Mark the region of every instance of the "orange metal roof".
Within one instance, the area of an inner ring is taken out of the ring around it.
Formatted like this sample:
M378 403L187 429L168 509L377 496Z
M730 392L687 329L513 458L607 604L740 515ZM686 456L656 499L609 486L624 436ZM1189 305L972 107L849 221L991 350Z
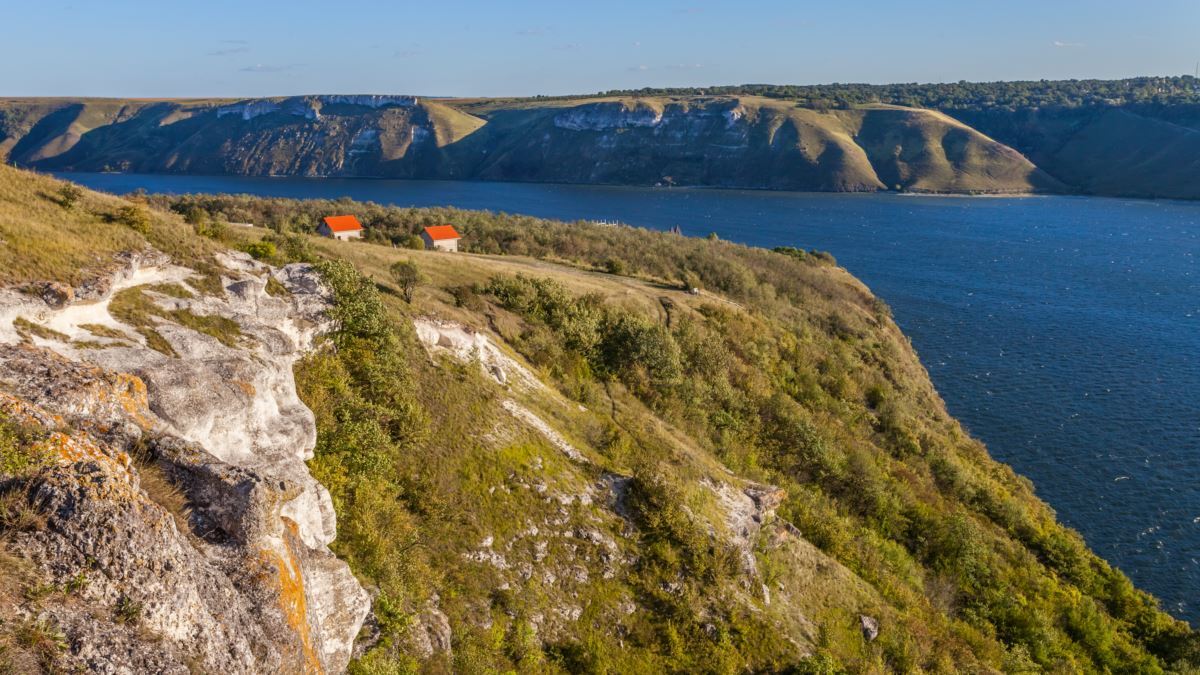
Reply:
M462 238L452 225L441 225L437 226L431 226L424 228L425 233L434 241L456 239Z
M328 216L323 218L324 223L334 232L340 232L357 231L365 229L354 215L339 215L337 216Z

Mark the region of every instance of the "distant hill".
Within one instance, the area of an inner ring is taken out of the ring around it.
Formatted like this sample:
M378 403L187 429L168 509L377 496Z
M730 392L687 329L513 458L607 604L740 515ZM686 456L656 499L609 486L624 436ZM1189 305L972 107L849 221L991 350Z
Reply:
M1163 82L1053 83L791 87L752 85L701 90L625 92L603 96L518 99L421 99L405 96L313 96L240 100L0 99L0 156L11 163L43 170L116 171L163 173L470 179L633 185L709 186L783 190L990 193L1058 192L1149 197L1200 198L1200 103L1191 102L1191 78L1160 78ZM898 106L897 100L942 108Z

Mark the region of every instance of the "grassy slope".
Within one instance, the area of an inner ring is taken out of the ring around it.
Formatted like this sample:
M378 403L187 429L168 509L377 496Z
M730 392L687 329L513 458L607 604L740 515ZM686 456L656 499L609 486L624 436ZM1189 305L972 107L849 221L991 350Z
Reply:
M458 109L435 102L426 101L421 104L433 124L436 131L438 147L442 147L456 143L473 133L485 124L484 120L464 113Z
M149 228L145 235L114 221L121 209L131 206L130 201L110 195L84 190L73 209L63 208L61 190L63 181L0 165L0 275L0 285L14 285L34 281L54 280L74 285L113 268L116 254L153 246L188 264L202 264L219 245L196 235L177 215L147 209Z
M613 144L598 141L595 133L562 133L541 121L564 109L617 103L627 109L646 108L660 112L668 108L702 110L708 105L729 100L743 111L751 127L745 152L736 162L757 164L766 175L735 176L719 165L700 181L715 184L818 188L828 190L875 190L895 187L928 192L1018 192L1056 190L1062 187L1016 152L938 112L890 106L868 106L848 111L819 112L772 99L748 96L731 99L651 97L641 98L606 98L548 101L486 101L448 102L497 125L497 144L483 175L499 179L514 173L511 167L540 166L539 178L586 182L596 177L563 172L582 157L586 164L620 168L623 162L645 163L631 167L627 176L634 182L656 182L660 177L656 170L671 174L675 149L655 135L629 130ZM698 150L720 157L724 140L717 136L702 136L692 140L691 155ZM622 173L615 173L599 182L623 182ZM549 145L542 139L548 135L553 139Z
M696 519L663 535L659 523L632 516L633 535L605 512L573 511L569 527L597 527L642 562L602 583L551 583L467 560L489 536L518 571L523 563L555 572L579 559L595 580L595 556L553 548L541 562L525 556L537 548L522 532L551 515L517 488L532 481L577 487L597 476L567 461L499 409L500 389L476 371L439 360L434 368L417 347L411 388L429 417L429 437L395 449L396 475L420 477L394 489L405 496L404 532L423 545L409 563L434 574L375 576L360 562L355 567L415 612L436 591L456 633L454 666L520 667L511 639L531 616L546 616L563 607L584 607L585 621L542 624L539 668L605 663L617 671L735 666L778 668L810 649L833 656L852 671L1156 671L1196 656L1195 635L1168 617L1059 523L1026 481L996 462L949 417L908 342L866 288L828 261L658 233L447 210L412 210L356 205L376 241L402 241L422 225L453 221L473 254L450 256L355 243L313 242L323 256L350 260L375 280L401 327L412 314L452 318L484 330L523 357L562 394L587 408L573 411L553 397L521 399L607 471L646 481L665 475L664 499L651 504L683 504ZM677 377L657 376L653 364L609 371L604 359L569 346L579 323L556 324L488 289L515 274L554 280L565 295L548 307L602 307L667 329L682 356ZM778 513L803 534L783 547L770 535L757 542L756 556L773 603L712 558L689 532L722 531L704 476L771 483L788 491ZM180 201L257 222L287 222L303 228L346 203L199 197ZM344 529L380 518L355 495L332 443L317 455L335 490ZM400 260L414 261L430 279L408 305L386 271ZM886 628L879 641L866 644L857 631L858 612L881 618ZM323 429L343 430L331 408L311 399ZM648 590L683 583L682 597L657 598ZM338 545L352 561L365 550L349 538ZM683 279L708 290L698 297L677 291ZM617 611L630 598L646 603L630 616Z
M519 400L585 452L594 467L569 462L542 437L517 423L497 405L502 387L446 360L435 368L418 357L413 368L422 407L430 413L431 438L406 453L399 472L413 471L435 487L437 504L461 505L451 517L424 518L415 528L429 552L418 568L441 570L422 582L407 579L402 587L417 598L436 592L457 633L455 670L511 667L554 672L572 662L558 652L582 643L613 672L653 672L681 667L695 669L703 663L665 651L656 621L640 614L661 610L642 597L637 583L620 573L613 581L601 581L609 568L585 544L554 545L555 532L597 531L619 543L627 556L645 555L626 522L607 510L559 509L557 499L530 499L520 491L530 483L549 487L550 494L580 494L604 475L635 475L644 458L616 452L602 441L619 424L643 453L660 456L682 488L676 496L703 517L704 527L728 535L726 523L702 480L740 483L708 449L617 387L606 395L614 398L572 410L557 394L519 396ZM553 280L578 295L594 295L643 315L661 316L663 298L670 299L676 319L714 302L654 283L525 258L441 254L313 241L322 258L350 260L361 272L382 282L387 303L399 318L415 315L455 320L487 333L495 329L512 337L526 329L520 318L493 307L485 313L460 307L445 289L486 283L495 276L527 275ZM777 636L742 646L745 663L793 663L805 653L821 650L819 625L849 626L843 632L854 638L853 623L862 612L896 625L906 620L871 585L803 539L774 548L762 542L762 562L785 570L771 606L730 579L706 593L725 612L765 611L765 618L741 621ZM574 607L582 607L588 620L578 624L549 621L540 626L548 655L533 660L507 659L512 632L531 617L549 615ZM414 260L428 277L412 305L399 301L399 290L387 284L389 265L401 260ZM504 553L506 565L538 570L532 579L464 559L489 536ZM875 668L883 661L858 639L847 639L835 649L841 659L857 668ZM546 557L533 556L539 538L529 536L529 527L551 530ZM583 568L592 580L582 585L569 578ZM339 500L344 520L354 520L354 508ZM617 645L612 633L633 635L628 646ZM624 616L623 604L640 606L634 616ZM487 632L478 628L484 616L495 626ZM510 596L497 603L497 588L505 588ZM500 635L500 650L486 644Z
M1044 173L1018 152L939 112L877 105L866 107L849 115L856 116L859 142L865 149L881 181L889 185L900 185L909 190L925 192L997 192L1058 191L1063 189L1062 184Z
M1054 156L1055 165L1060 166L1063 179L1079 185L1089 192L1110 195L1139 195L1194 199L1200 197L1200 130L1186 127L1120 110L1112 110L1101 115L1094 121L1078 130Z
M976 545L995 551L989 563L1020 598L1022 586L1047 597L1025 599L1051 612L1099 611L1089 600L1074 610L1072 583L1053 581L1059 577L1036 552L1005 532L997 516L983 517L972 507L955 503L966 494L982 492L1023 514L1007 527L1041 529L1072 553L1089 574L1120 575L1082 551L1078 540L1053 524L1053 516L1012 473L994 463L947 418L922 371L892 325L865 328L872 323L866 292L837 269L810 270L811 296L798 317L790 307L781 311L806 324L827 320L825 312L835 313L857 329L870 332L853 342L872 346L858 357L844 354L845 347L798 328L808 348L818 353L839 352L851 362L832 367L821 357L809 367L846 368L851 390L863 391L879 375L871 361L886 363L889 396L904 412L881 413L853 400L862 394L838 394L833 401L806 403L817 410L813 421L856 462L866 462L854 489L883 491L884 511L858 521L845 493L834 499L844 504L827 512L810 502L831 485L816 490L770 467L772 461L747 447L749 439L715 439L699 433L705 424L687 425L687 413L664 414L627 399L613 419L624 428L640 428L659 415L684 425L686 442L676 444L666 461L694 487L698 478L713 469L710 458L718 457L740 474L787 485L793 496L784 509L856 575L815 549L764 552L764 563L774 566L776 607L751 602L776 620L770 626L809 648L827 649L853 670L881 667L904 670L912 667L970 669L1009 666L1021 662L964 619L964 587L942 597L933 589L953 575L922 567L920 557L892 549L884 532L897 526L890 518L904 519L928 507L927 518L965 523ZM443 289L464 284L483 283L496 274L522 274L558 280L574 294L600 293L609 304L619 304L650 316L659 316L664 296L673 303L676 322L682 314L704 322L701 313L713 300L664 289L661 285L529 260L390 251L321 243L324 255L348 258L377 279L386 279L387 264L399 259L412 259L431 276L431 286L420 293L412 311L458 318L486 331L488 324L478 310L464 312ZM1091 669L1101 666L1068 648L1070 627L1055 637L1057 620L1050 620L1045 638L1056 645L1034 655L1048 666ZM904 431L923 447L916 456L901 456L875 427L879 422L864 424L862 416L900 415ZM882 652L865 647L852 628L853 621L859 612L882 617L893 632ZM747 325L735 334L756 325L762 339L785 341L796 333L763 316L758 320L735 309L720 321ZM782 656L748 640L739 644L741 658L760 667ZM521 518L521 505L490 500L487 505L502 514L471 514L468 519L509 520ZM1114 663L1139 663L1134 644L1116 636L1109 655ZM938 464L953 466L956 479L973 485L959 495L936 479ZM449 565L472 541L441 539ZM446 417L471 414L453 399L439 398L439 405L450 407ZM448 489L472 500L471 486L454 485ZM530 610L553 604L553 597L544 597L545 605L523 597ZM575 418L562 428L588 428L588 421ZM645 663L649 655L633 653L629 663ZM433 376L424 386L439 388L446 385ZM466 584L466 578L450 575L449 585ZM608 469L627 474L631 466L609 465ZM506 457L504 448L479 448ZM506 331L516 340L525 328ZM472 582L470 596L485 590ZM494 307L484 313L504 315ZM485 526L479 535L494 532Z

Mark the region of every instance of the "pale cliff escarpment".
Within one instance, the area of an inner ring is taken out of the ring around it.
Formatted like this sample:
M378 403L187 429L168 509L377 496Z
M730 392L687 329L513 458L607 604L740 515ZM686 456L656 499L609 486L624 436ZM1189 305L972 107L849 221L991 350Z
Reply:
M251 99L0 99L0 158L19 165L50 171L106 171L240 175L375 177L737 187L759 189L965 193L1045 192L1194 199L1200 197L1200 166L1195 159L1200 127L1196 104L1159 105L1093 97L1070 105L1039 105L1035 102L912 98L880 92L878 97L834 104L818 96L792 100L754 95L761 87L721 88L723 94L665 94L523 99L425 99L401 95L317 95Z
M0 405L5 417L50 433L51 461L25 481L22 496L45 517L45 526L11 534L8 552L27 561L45 586L74 588L69 599L42 601L31 619L58 626L66 644L61 663L96 672L340 672L349 663L353 642L370 608L370 598L346 566L326 548L336 535L336 518L326 490L307 472L316 434L312 413L298 400L291 367L326 327L327 294L314 270L305 264L273 269L238 253L223 257L218 285L151 252L130 257L126 266L94 290L58 286L58 295L4 291L0 301Z
M851 191L895 190L967 193L1055 192L1067 189L1015 150L933 110L869 104L841 110L819 110L755 96L621 97L539 102L476 102L396 96L323 95L234 101L192 100L132 101L96 100L12 100L0 103L0 151L9 161L45 170L112 171L239 175L377 177L555 182L634 185L680 185L792 190Z

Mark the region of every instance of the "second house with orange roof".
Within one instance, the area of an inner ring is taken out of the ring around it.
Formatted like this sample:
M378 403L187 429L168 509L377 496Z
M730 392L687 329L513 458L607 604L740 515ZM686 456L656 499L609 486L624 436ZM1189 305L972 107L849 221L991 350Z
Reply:
M426 249L458 252L458 242L461 237L452 225L425 226L421 236L424 241Z

